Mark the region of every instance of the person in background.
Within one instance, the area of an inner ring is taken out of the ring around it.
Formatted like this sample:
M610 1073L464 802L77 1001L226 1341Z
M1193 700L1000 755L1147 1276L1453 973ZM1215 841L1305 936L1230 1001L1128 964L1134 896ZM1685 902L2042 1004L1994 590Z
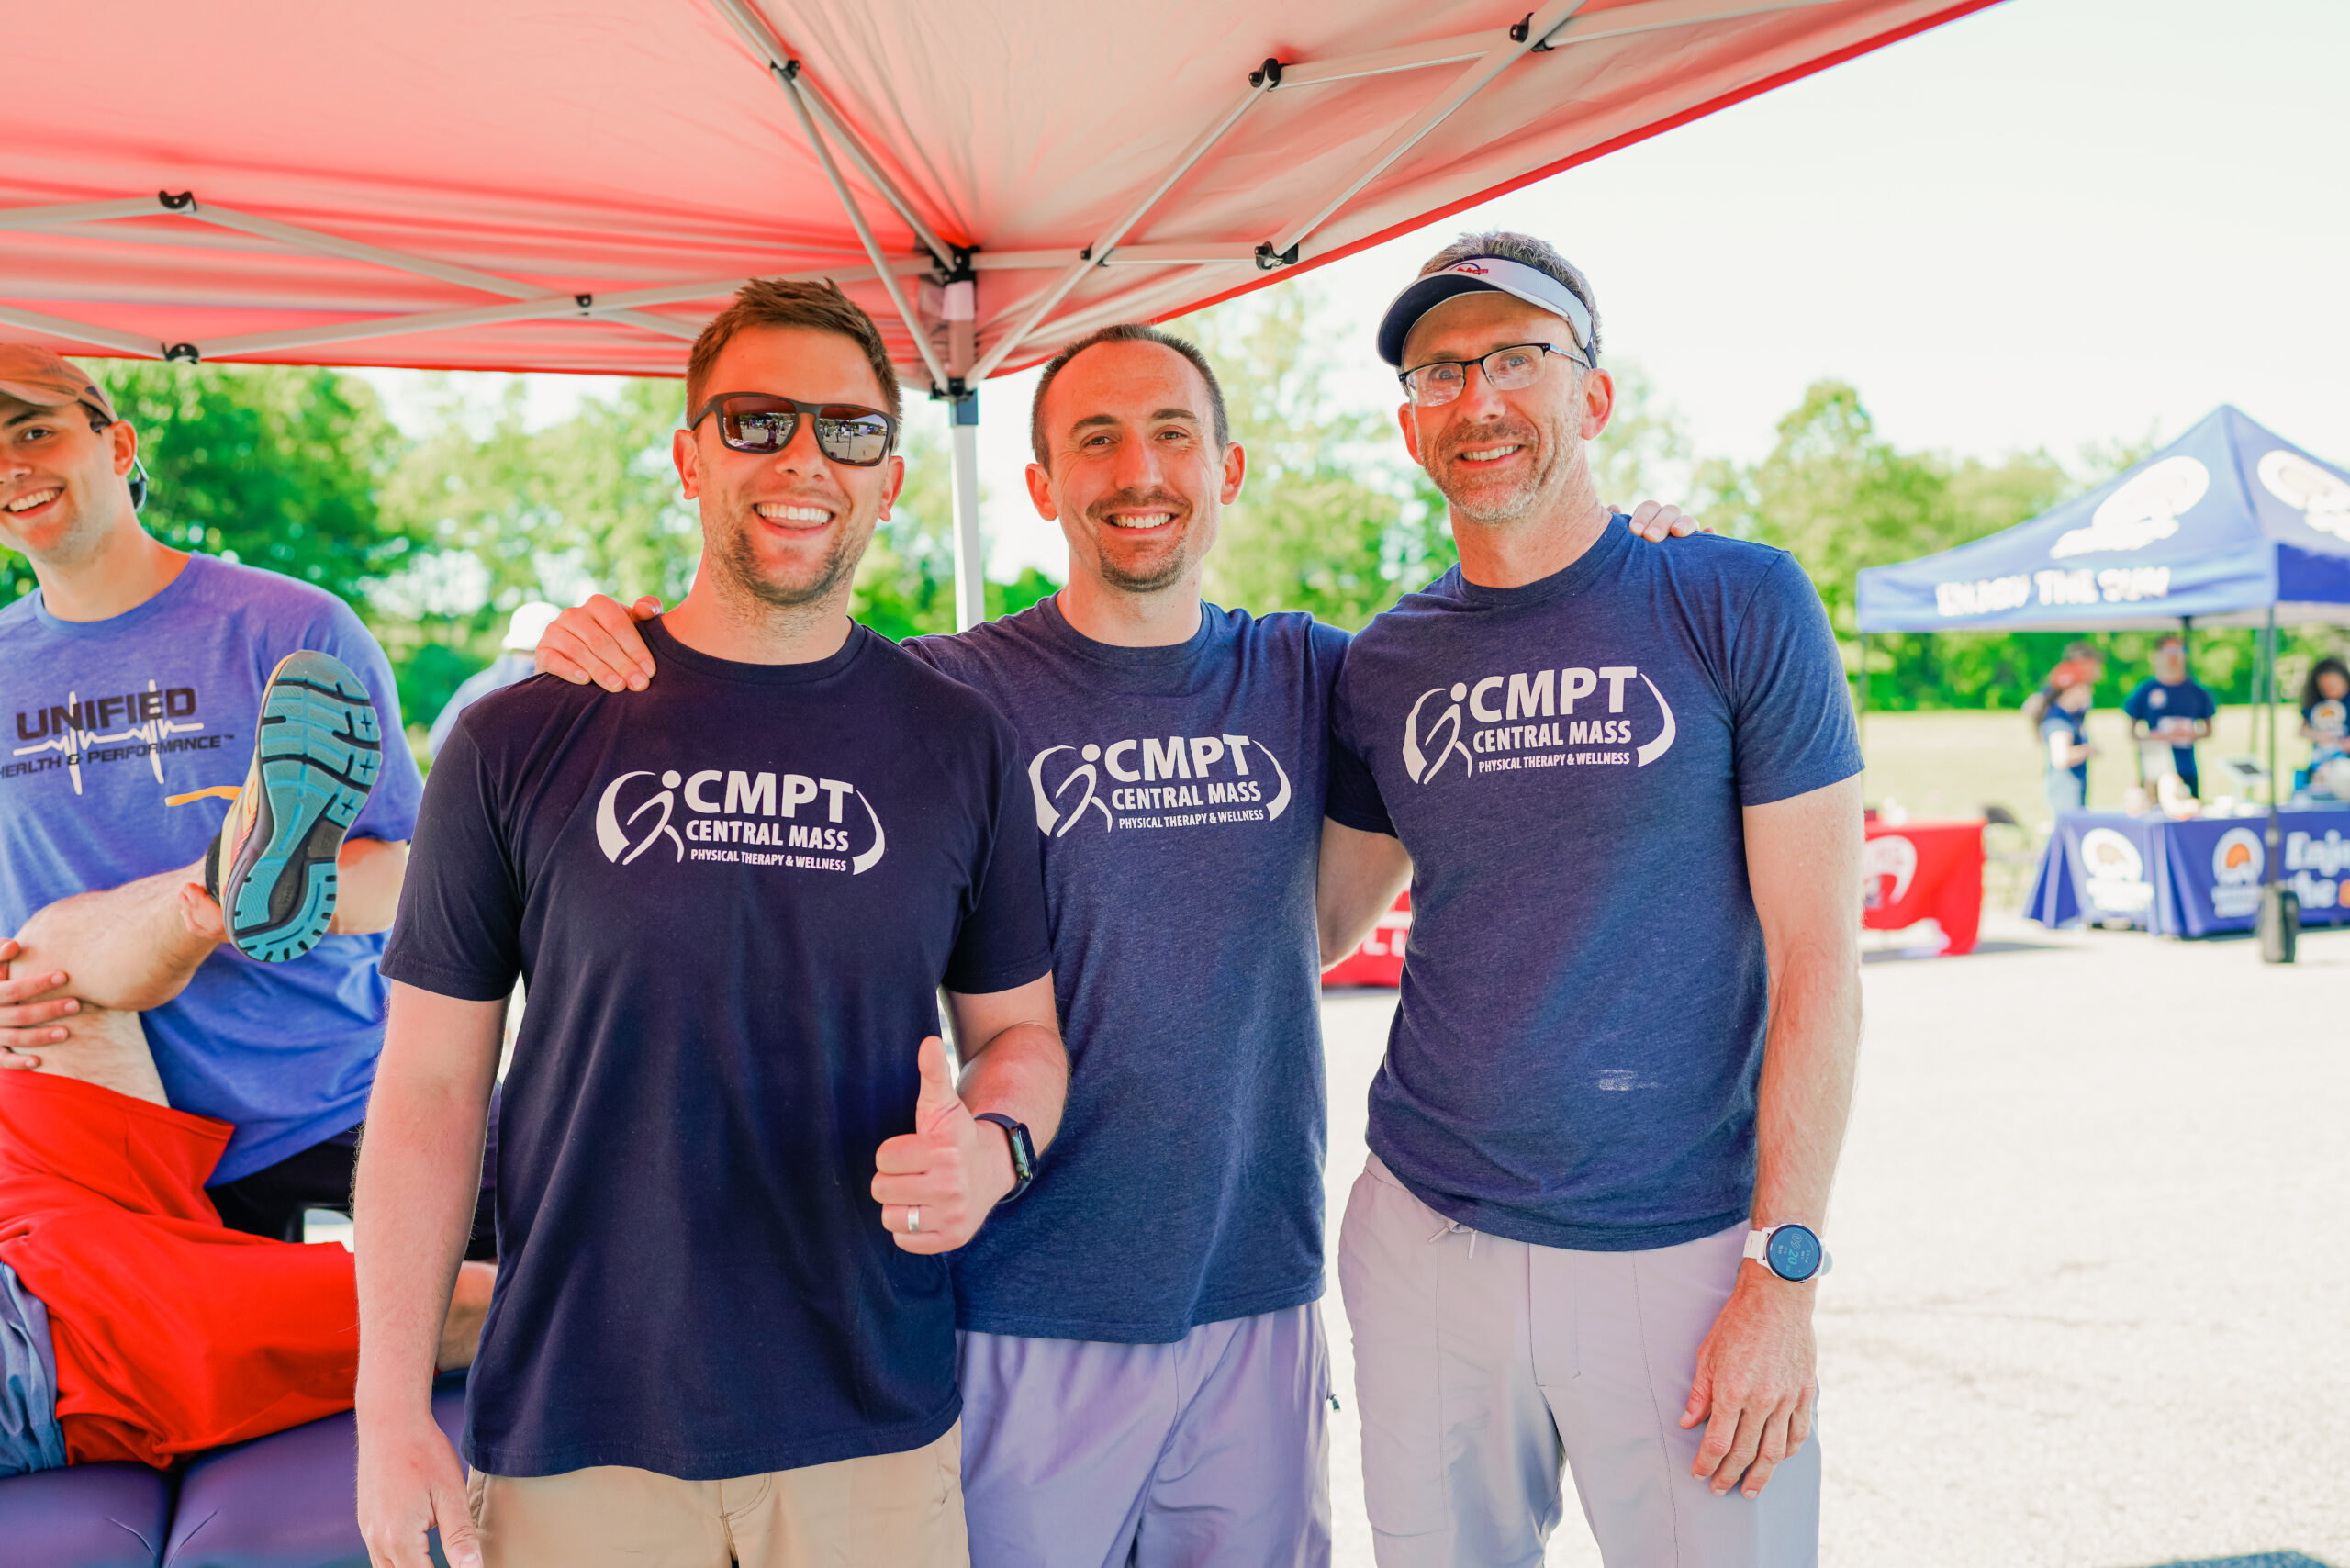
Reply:
M2350 665L2331 655L2317 660L2304 686L2300 700L2301 736L2311 743L2311 768L2316 768L2333 757L2350 753Z
M2186 640L2179 634L2167 634L2157 641L2154 655L2154 674L2140 683L2124 701L2122 710L2131 722L2132 739L2141 744L2143 754L2152 765L2145 770L2150 781L2160 773L2163 743L2169 743L2170 760L2188 794L2200 796L2194 743L2211 736L2218 706L2211 693L2188 675Z
M2093 695L2095 674L2082 668L2077 661L2069 660L2053 672L2048 684L2055 693L2037 725L2046 755L2045 790L2052 810L2058 814L2085 808L2087 762L2096 750L2087 738L2087 719Z
M2041 686L2023 702L2022 712L2036 734L2060 692L2076 678L2085 679L2093 690L2102 674L2103 652L2093 643L2077 640L2065 645L2062 661Z
M469 705L490 693L530 678L534 672L534 653L543 635L560 611L557 606L535 599L520 605L513 612L497 660L462 683L441 711L428 732L428 756L436 758L460 715Z

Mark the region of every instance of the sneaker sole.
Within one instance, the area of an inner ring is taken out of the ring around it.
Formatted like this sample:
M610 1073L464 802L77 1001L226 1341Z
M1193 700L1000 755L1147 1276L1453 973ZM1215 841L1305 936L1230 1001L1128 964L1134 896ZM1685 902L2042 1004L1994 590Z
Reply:
M338 853L380 772L382 742L378 717L363 683L332 656L308 650L289 655L278 665L263 692L253 762L261 781L255 821L224 881L221 900L232 942L246 956L263 962L281 962L306 955L326 933L336 908Z

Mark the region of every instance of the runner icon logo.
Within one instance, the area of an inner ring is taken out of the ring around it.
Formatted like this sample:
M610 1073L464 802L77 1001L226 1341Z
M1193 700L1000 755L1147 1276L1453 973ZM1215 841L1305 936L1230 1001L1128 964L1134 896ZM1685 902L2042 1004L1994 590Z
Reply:
M623 812L623 796L635 794L632 780L655 778L651 770L632 770L611 780L599 798L596 819L598 844L608 860L631 865L666 837L677 862L691 860L862 873L881 860L887 836L870 801L850 782L789 773L700 770L687 775L672 768L658 775L658 787ZM845 809L850 796L862 807L871 829L870 842L858 850L856 823ZM805 821L797 821L800 807L817 801L820 795L826 799Z
M1113 812L1183 813L1173 819L1161 815L1141 825L1190 825L1192 813L1204 812L1200 822L1274 821L1281 816L1292 800L1290 778L1270 748L1245 734L1225 734L1216 735L1127 738L1107 744L1059 745L1045 748L1033 758L1028 769L1039 828L1049 837L1067 837L1091 811L1099 811L1107 832L1120 825ZM1259 756L1252 766L1251 748Z
M1673 709L1652 679L1631 666L1568 666L1493 676L1432 688L1421 694L1406 715L1401 750L1407 775L1415 783L1430 784L1457 754L1465 776L1573 765L1628 765L1644 767L1668 752L1678 734ZM1644 688L1655 705L1655 734L1643 743L1634 743L1637 706L1628 709L1627 697ZM1449 700L1424 719L1438 700ZM1597 694L1605 688L1604 709Z

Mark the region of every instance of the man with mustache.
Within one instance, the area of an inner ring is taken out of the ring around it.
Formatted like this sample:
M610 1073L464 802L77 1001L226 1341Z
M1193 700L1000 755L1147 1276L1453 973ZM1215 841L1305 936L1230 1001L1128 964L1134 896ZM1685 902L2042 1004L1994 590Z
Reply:
M1388 905L1407 868L1393 839L1325 819L1328 701L1348 638L1296 612L1255 616L1203 602L1201 572L1246 471L1213 367L1194 345L1150 327L1123 324L1071 343L1046 364L1033 403L1029 497L1068 540L1068 587L1027 610L957 635L912 639L908 650L990 697L1018 729L1046 855L1060 1010L1073 1063L1060 1137L1024 1201L998 1214L956 1260L966 1417L965 1486L974 1559L983 1568L1326 1564L1329 1555L1321 1173L1326 1126L1317 978ZM617 690L655 678L628 610L602 599L562 616L541 645L543 667ZM1640 521L1658 536L1686 519L1648 505Z
M705 549L688 598L644 633L664 659L665 680L641 694L531 678L466 708L435 764L385 973L394 983L390 1024L358 1175L360 1525L380 1568L423 1568L427 1529L437 1526L452 1564L955 1568L965 1562L950 1252L1022 1188L1058 1120L1068 1069L1057 1029L1037 838L1015 735L984 700L846 618L854 567L901 487L898 385L873 321L831 286L756 281L704 330L688 366L688 417L673 447L685 494L699 502ZM467 1478L429 1415L433 1302L455 1265L509 994L520 974L530 997L498 1114L499 1279L468 1391ZM937 1031L943 987L962 1055L959 1091Z
M1386 1060L1371 1093L1370 1157L1342 1224L1339 1272L1356 1349L1366 1495L1381 1568L1539 1562L1559 1518L1563 1459L1607 1562L1729 1564L1815 1561L1819 1477L1811 1298L1826 1260L1818 1239L1849 1103L1859 1024L1860 760L1841 662L1816 591L1789 554L1712 537L1662 552L1639 550L1594 492L1587 449L1613 410L1590 285L1545 242L1506 233L1468 236L1431 259L1382 319L1379 352L1401 372L1404 442L1448 499L1460 566L1373 621L1352 645L1337 696L1330 814L1354 829L1397 834L1415 868L1413 947Z

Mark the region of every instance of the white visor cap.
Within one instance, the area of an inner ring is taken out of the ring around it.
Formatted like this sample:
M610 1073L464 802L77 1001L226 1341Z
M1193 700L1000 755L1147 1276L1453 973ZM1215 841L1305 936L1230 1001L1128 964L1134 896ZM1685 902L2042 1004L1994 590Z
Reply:
M1563 284L1538 269L1502 257L1481 256L1465 259L1441 271L1416 279L1393 300L1382 320L1377 339L1380 356L1401 370L1405 341L1413 325L1436 305L1464 293L1490 290L1507 294L1565 319L1586 360L1595 364L1589 308Z

